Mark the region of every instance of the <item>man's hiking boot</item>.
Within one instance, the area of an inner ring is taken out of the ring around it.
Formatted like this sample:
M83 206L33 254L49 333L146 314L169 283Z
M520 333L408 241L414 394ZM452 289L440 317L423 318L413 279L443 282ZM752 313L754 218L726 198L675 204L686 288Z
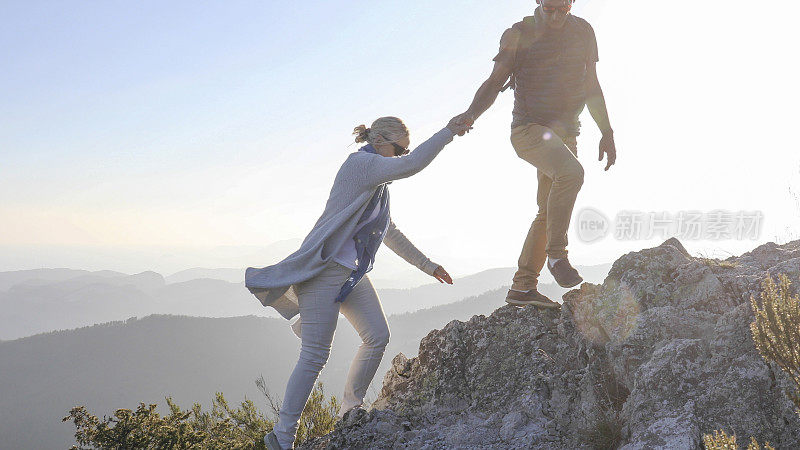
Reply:
M274 432L270 432L265 436L264 441L267 450L290 450L294 448L288 449L281 447Z
M534 288L526 292L517 291L513 290L509 290L505 301L509 304L514 306L523 307L529 305L533 305L540 308L551 309L556 309L560 307L560 304L552 301Z
M570 288L579 284L583 281L582 277L578 274L577 270L572 267L567 258L558 259L551 267L549 260L546 263L547 267L560 287L566 288Z

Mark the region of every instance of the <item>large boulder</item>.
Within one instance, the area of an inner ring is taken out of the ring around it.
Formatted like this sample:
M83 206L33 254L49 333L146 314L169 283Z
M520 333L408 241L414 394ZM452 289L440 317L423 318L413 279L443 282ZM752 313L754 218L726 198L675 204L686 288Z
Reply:
M555 449L594 448L651 449L702 448L702 434L718 429L771 444L777 448L800 448L800 418L785 393L791 382L778 367L763 360L754 347L748 326L753 319L749 298L760 293L760 282L769 274L786 273L796 291L800 286L800 240L783 245L769 243L739 257L718 260L692 257L678 241L672 238L660 246L626 254L616 261L602 285L585 284L565 294L561 310L501 307L488 317L476 316L467 322L453 321L441 330L434 330L420 342L419 356L409 359L401 354L395 357L380 394L370 411L348 414L330 435L307 442L300 448L388 448L441 449L450 448Z

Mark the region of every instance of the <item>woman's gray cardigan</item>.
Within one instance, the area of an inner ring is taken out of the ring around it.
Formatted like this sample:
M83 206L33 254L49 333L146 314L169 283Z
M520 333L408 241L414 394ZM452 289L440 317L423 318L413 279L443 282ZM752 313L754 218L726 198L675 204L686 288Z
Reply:
M391 181L409 177L423 170L453 138L453 134L448 128L444 128L407 155L399 157L386 157L376 154L358 151L349 155L336 176L325 210L298 250L277 264L262 268L246 268L245 285L259 300L264 306L273 306L285 319L290 319L299 313L298 301L294 286L318 275L346 241L352 238L358 222L378 186ZM431 275L439 267L420 251L390 222L384 241L388 247L411 264Z

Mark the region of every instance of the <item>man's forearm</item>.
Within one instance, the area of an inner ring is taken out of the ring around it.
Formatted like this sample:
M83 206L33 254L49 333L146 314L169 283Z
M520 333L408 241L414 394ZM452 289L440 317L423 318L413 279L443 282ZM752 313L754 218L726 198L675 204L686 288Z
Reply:
M604 135L613 131L611 127L603 92L599 85L596 86L588 93L586 103L590 113L595 122L597 123L598 127Z
M489 79L483 83L476 93L472 103L466 113L476 119L486 111L496 100L502 87L502 83L497 83L494 79Z

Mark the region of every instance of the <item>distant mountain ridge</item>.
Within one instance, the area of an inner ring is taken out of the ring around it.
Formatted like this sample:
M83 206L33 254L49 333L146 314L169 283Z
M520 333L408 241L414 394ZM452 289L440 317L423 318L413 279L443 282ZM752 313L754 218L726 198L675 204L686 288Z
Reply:
M52 246L0 245L0 268L43 268L42 260L50 267L76 267L106 269L110 268L121 273L136 273L151 270L161 273L172 273L193 267L242 267L272 264L286 257L299 247L301 239L293 238L260 245L174 246L106 246L84 245Z
M511 284L513 276L517 269L508 267L487 270L471 275L456 279L453 286L436 283L432 283L410 289L378 289L386 314L400 314L416 310L454 302L467 297L505 286L507 287ZM538 290L552 299L557 300L569 290L560 287L555 283L550 274L546 272L542 274ZM590 266L576 266L586 281L600 283L611 268L610 263Z
M122 274L114 275L78 272L78 277L64 279L62 275L53 282L42 277L25 280L0 293L0 339L12 339L48 331L75 328L115 320L122 320L135 316L142 317L152 314L180 314L215 317L277 314L262 307L242 285L219 280L201 279L179 283L167 284L163 276L154 272L144 272L132 275ZM35 275L39 276L45 272L37 271Z
M107 277L122 276L127 275L122 273L108 270L98 271L79 270L64 268L43 268L41 269L36 269L12 271L0 272L0 291L4 291L17 284L37 280L48 281L52 282L63 281L79 277L83 275L91 275L99 277Z
M221 268L211 269L198 267L181 271L165 277L166 283L176 283L189 281L199 279L213 279L227 281L233 283L240 283L243 281L245 268Z
M237 269L209 269L197 268L177 273L167 277L151 271L131 275L110 271L94 272L64 269L39 269L31 271L0 272L0 280L4 280L8 286L5 292L0 291L0 339L14 339L35 334L154 314L170 314L203 317L231 317L252 315L278 317L274 309L261 306L243 285L242 281L234 282L209 277L218 276L234 279ZM409 289L378 289L386 314L400 314L453 302L510 284L515 268L499 268L456 279L454 285L444 285L436 282ZM588 281L601 280L611 265L578 267ZM560 298L566 290L552 283L541 283L539 290L554 299Z

